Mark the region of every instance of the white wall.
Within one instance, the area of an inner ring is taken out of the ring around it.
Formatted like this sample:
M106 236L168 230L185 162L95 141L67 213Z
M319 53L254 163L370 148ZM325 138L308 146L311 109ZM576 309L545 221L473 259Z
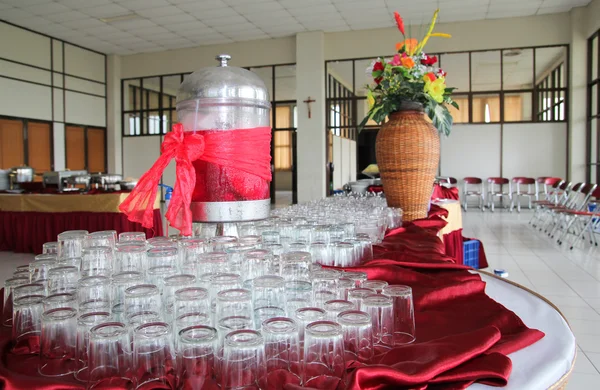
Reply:
M333 136L333 158L334 166L333 185L334 189L341 189L346 184L356 180L357 161L356 156L357 147L355 141L337 136Z
M102 127L106 127L105 59L104 55L35 33L0 21L0 56L7 60L0 60L0 115L26 119L34 119L52 122L54 150L54 158L53 165L55 170L65 170L65 123ZM109 148L116 144L109 139Z

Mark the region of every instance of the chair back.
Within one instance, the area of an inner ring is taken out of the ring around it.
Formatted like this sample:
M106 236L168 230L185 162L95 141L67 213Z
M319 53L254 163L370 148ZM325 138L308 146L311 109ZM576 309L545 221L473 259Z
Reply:
M545 179L543 182L544 185L555 188L559 186L564 182L561 178L555 177L547 177L549 178L545 178Z

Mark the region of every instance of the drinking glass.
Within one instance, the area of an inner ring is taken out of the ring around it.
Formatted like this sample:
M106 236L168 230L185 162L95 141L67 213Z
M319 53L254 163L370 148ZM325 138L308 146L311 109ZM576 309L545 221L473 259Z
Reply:
M323 307L327 314L328 320L335 322L339 313L350 310L355 310L356 308L354 303L346 300L342 300L336 299L338 300L331 300L324 303Z
M20 352L20 354L38 354L40 345L39 340L41 333L41 318L43 311L43 295L31 295L23 296L18 298L13 295L13 310L12 333L12 339L15 344L13 350L17 350L21 351L26 349L26 352Z
M77 318L76 341L76 357L77 369L75 373L75 378L80 381L87 382L89 378L88 361L88 347L90 330L95 326L104 323L113 321L110 313L105 311L106 312L94 312L82 314Z
M290 281L285 284L286 312L288 316L292 316L297 309L305 307L311 307L313 304L313 287L310 282L302 281Z
M2 325L8 327L12 327L13 313L13 289L18 286L29 284L29 277L14 277L6 280L4 289L3 300Z
M252 330L237 330L225 335L224 347L222 386L222 390L245 389L266 389L266 381L265 348L263 338L259 332Z
M344 222L337 225L342 228L343 228L344 232L344 239L348 239L356 236L356 231L354 222Z
M360 234L364 234L368 236L372 243L379 243L380 227L378 218L368 218L370 219L365 219L361 221L361 223L356 226L356 231L357 235Z
M185 287L187 288L182 288L175 291L174 316L176 318L184 314L198 312L202 313L211 314L210 303L210 297L209 293L206 289L198 287Z
M227 255L227 268L229 272L236 273L240 273L244 255L247 251L252 250L257 248L249 246L238 246L229 248L225 251Z
M96 325L90 330L88 356L89 388L107 388L130 389L135 388L133 379L134 375L133 368L133 355L132 346L129 337L128 330L125 324L118 322L109 322L104 324Z
M134 332L133 350L134 354L134 366L136 374L138 388L161 388L176 389L176 355L174 350L172 330L168 323L160 322L154 322L138 326Z
M286 252L308 252L309 248L309 244L304 242L291 242L287 245Z
M35 283L24 284L12 287L12 291L13 301L21 297L32 295L38 295L47 296L47 288L45 284L39 281Z
M348 290L348 301L353 302L355 305L357 310L362 310L362 302L364 298L370 295L376 294L375 290L367 288L356 288Z
M333 243L334 265L340 267L349 267L355 265L354 250L353 244L346 242L340 242Z
M16 267L14 273L12 274L23 272L29 273L29 264L25 264Z
M210 385L215 379L216 352L218 339L216 329L208 326L199 325L186 328L178 332L177 355L178 388L199 390L210 388Z
M198 255L207 252L207 242L205 239L194 237L185 237L180 239L177 244L178 248L180 265L181 272L197 275L197 271Z
M83 249L81 259L81 277L96 276L103 276L110 277L113 270L114 254L112 248L107 246L96 246Z
M305 327L309 324L313 322L325 320L326 316L326 313L324 309L315 307L308 307L297 309L295 313L293 319L297 322L299 334L299 339L302 347L304 341L304 337Z
M191 287L196 283L196 277L193 275L181 274L177 274L179 275L174 275L164 278L164 283L163 287L162 300L163 309L168 320L172 317L174 311L175 297L175 291L179 290L180 288Z
M29 283L31 275L29 271L29 269L25 270L21 269L22 270L15 270L13 273L12 277L17 278L27 278L28 282ZM26 266L29 267L29 265Z
M253 235L257 235L258 233L257 229L256 228L255 222L243 222L237 224L237 227L239 234L240 237L244 236Z
M252 303L252 295L250 291L245 289L233 289L231 290L226 290L222 291L217 294L216 304L215 323L217 324L222 320L231 317L239 317L253 319L254 317L254 313Z
M361 287L364 288L369 288L377 292L377 293L381 293L382 292L384 288L388 286L388 284L386 281L378 280L367 280L362 283Z
M48 278L48 273L50 269L56 267L57 260L56 255L43 254L35 256L35 260L29 264L30 279L33 283L39 280L44 280Z
M57 239L58 244L57 253L57 259L76 257L81 257L82 255L83 244L86 237L89 233L85 230L73 230L71 231L66 231L58 234Z
M345 358L346 361L359 361L365 363L369 363L373 356L374 351L373 346L373 333L371 317L366 313L361 311L352 310L342 312L338 314L336 322L340 324L342 328L344 340Z
M387 207L387 224L389 229L393 229L402 226L403 210L400 208Z
M348 300L348 291L356 287L355 281L352 280L344 277L338 279L338 287L339 295L341 299Z
M227 253L218 251L206 253L198 255L199 260L198 264L199 268L198 272L202 274L207 273L223 273L228 271L228 266Z
M166 247L152 248L147 250L146 254L147 270L149 270L158 267L170 267L176 270L179 264L178 251L177 247L173 246L168 246ZM169 242L174 245L176 243Z
M359 288L362 287L362 283L368 279L368 275L364 272L352 271L344 271L342 276L345 278L351 279L351 280L355 281L355 288Z
M217 383L222 383L223 362L224 350L225 336L232 332L237 330L250 329L254 329L254 324L251 317L241 316L233 316L227 317L221 319L216 322L216 327L218 331L218 343L216 359L215 372Z
M295 237L294 235L295 242L307 244L311 244L312 240L312 233L314 229L314 227L310 225L297 225L295 231Z
M38 371L40 375L54 377L68 375L74 372L77 367L76 361L77 341L77 310L73 308L62 307L46 311L42 314L41 323L40 352L40 361L38 367Z
M280 244L280 235L279 231L273 230L266 230L268 231L263 231L261 235L261 240L264 246L265 245L276 244Z
M344 380L345 369L344 346L343 335L341 325L330 321L317 321L307 325L305 329L304 351L302 383L304 387L332 388L336 388L340 381Z
M227 249L231 247L237 246L237 237L231 236L217 236L210 238L209 243L210 247L213 252L223 252Z
M150 284L140 284L127 288L125 291L125 315L128 316L134 313L142 311L154 311L160 313L162 312L162 306L160 293L157 286Z
M316 226L313 230L312 237L312 242L321 242L327 245L330 243L330 237L329 226L327 225L318 225L320 226Z
M72 266L77 268L78 272L79 272L81 268L81 264L82 260L81 257L70 257L68 258L63 258L57 259L56 263L56 267Z
M181 330L189 327L196 326L200 325L211 326L212 321L211 317L208 313L198 312L189 312L181 315L174 319L173 323L174 333L174 338L175 346L177 349L178 338L177 336Z
M360 260L360 261L364 263L365 262L373 259L373 250L372 246L373 242L371 238L367 236L368 237L362 237L358 235L357 236L357 240L361 243L362 249L362 256Z
M146 257L146 250L145 246L139 245L119 245L115 251L115 262L113 271L114 273L129 272L143 272L146 268L147 264Z
M269 250L261 249L248 251L244 254L240 273L244 278L244 280L249 280L258 277L271 274L279 274L279 272L273 272L273 264L274 260L272 254Z
M267 380L269 389L274 389L283 390L285 384L289 383L297 385L301 384L300 350L298 330L298 326L293 319L284 317L276 317L266 320L262 323L261 332L264 338L265 346L266 368L268 373ZM281 379L285 377L285 383Z
M112 275L111 286L112 293L111 296L111 302L112 306L111 311L117 321L124 322L125 302L125 290L130 287L144 283L143 282L143 276L141 272L136 272L131 271L127 272L123 272Z
M117 233L113 230L109 230L107 231L103 231L93 232L87 235L84 241L84 248L100 246L104 246L109 247L114 250L117 238Z
M43 308L44 312L54 309L61 308L72 308L77 310L78 306L77 298L76 294L72 293L58 293L56 294L49 295L43 299Z
M77 289L78 305L81 313L94 312L98 311L109 312L111 311L111 286L110 279L105 276L89 276L79 280Z
M119 243L132 242L141 242L145 244L146 240L146 236L145 232L123 232L118 235L118 239Z
M77 282L80 277L79 269L74 266L63 266L59 267L53 268L48 271L48 294L67 293L74 293L77 289Z
M318 264L332 266L333 264L333 256L331 252L331 249L328 244L321 242L314 242L310 245L309 250L313 262Z
M42 247L42 253L45 254L52 254L57 255L58 253L58 242L46 242L48 243L44 243Z
M272 275L266 275L254 279L252 289L255 327L259 329L264 320L274 317L280 317L285 316L285 279L281 277Z
M314 271L311 274L315 304L318 306L322 306L324 302L338 298L339 294L338 280L341 274L340 272L335 270L326 269Z
M334 244L338 242L342 242L345 237L345 230L343 226L333 225L329 227L330 244Z
M310 266L312 262L311 256L309 252L299 251L293 251L291 252L285 253L281 256L280 265L280 270L279 274L283 276L287 280L297 280L310 281Z
M244 236L240 236L238 239L238 245L241 247L247 247L247 249L258 249L258 248L261 243L261 236L255 235L248 235ZM232 248L227 248L230 249Z
M408 286L398 285L391 285L384 287L383 294L390 296L393 301L393 324L394 328L393 337L393 345L402 345L414 342L416 337L414 311L413 303L412 288Z
M211 313L214 313L216 310L216 297L219 292L226 290L241 288L242 287L242 283L240 275L232 273L224 273L211 276L210 281L210 289L209 287L211 306Z
M169 237L161 236L156 236L158 237L153 237L146 240L146 245L147 245L149 249L156 248L176 248L178 244Z
M392 298L388 296L379 294L363 297L361 304L361 310L367 313L371 316L373 328L374 345L389 347L393 346L394 320L394 316L393 312L394 308Z

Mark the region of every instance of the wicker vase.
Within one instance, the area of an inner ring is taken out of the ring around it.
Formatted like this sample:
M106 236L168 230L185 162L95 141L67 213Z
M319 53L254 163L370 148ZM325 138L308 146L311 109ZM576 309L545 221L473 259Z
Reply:
M403 102L398 111L391 114L388 121L379 130L376 141L376 156L387 202L390 207L399 207L403 209L403 220L410 221L427 216L434 180L437 172L440 154L440 144L438 132L434 126L425 119L422 105L414 102Z

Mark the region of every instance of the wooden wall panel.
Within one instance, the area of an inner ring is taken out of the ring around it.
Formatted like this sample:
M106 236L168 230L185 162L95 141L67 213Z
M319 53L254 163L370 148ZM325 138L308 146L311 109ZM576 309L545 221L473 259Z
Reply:
M46 123L33 122L29 122L27 130L28 158L29 160L28 165L35 169L35 173L42 173L52 170L52 155L51 151L52 145L50 124Z
M88 142L88 171L92 173L105 172L105 158L106 154L105 135L105 130L96 128L88 128L87 132Z
M0 119L0 169L7 169L24 164L23 124L23 122L19 120L10 120Z
M82 170L86 168L85 155L85 133L83 127L73 126L67 126L65 131L66 145L66 168L72 170Z

